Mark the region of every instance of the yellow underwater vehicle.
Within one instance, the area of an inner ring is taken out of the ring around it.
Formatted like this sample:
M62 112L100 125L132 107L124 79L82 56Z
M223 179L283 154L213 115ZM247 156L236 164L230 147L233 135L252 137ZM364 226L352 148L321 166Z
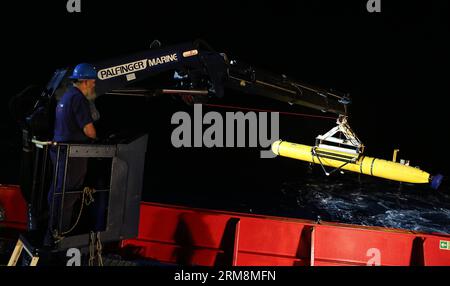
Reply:
M324 171L327 176L336 171L341 170L345 170L397 181L411 183L429 183L433 189L438 189L443 180L443 176L439 174L434 176L418 168L410 166L408 162L396 163L396 151L394 151L394 156L392 161L370 157L363 155L364 150L364 146L350 127L346 116L342 115L337 119L337 125L325 134L317 136L315 146L311 146L293 143L280 140L276 141L272 144L272 151L277 155L300 160L321 165ZM326 166L335 168L332 171L328 172L325 167ZM339 132L344 136L335 137Z

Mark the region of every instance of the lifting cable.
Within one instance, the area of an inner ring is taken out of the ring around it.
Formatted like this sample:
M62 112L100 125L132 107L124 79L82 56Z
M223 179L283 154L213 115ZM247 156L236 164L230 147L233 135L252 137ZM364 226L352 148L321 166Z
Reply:
M202 105L209 107L213 107L230 109L243 110L249 111L264 112L278 112L279 114L297 116L308 117L312 118L327 119L336 121L336 117L318 115L299 113L289 112L270 110L262 109L233 106L227 105L213 104L209 104L203 103Z

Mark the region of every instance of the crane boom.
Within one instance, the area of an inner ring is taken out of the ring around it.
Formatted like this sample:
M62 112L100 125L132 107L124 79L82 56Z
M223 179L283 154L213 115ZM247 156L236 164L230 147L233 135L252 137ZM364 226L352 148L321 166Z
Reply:
M257 96L263 96L295 105L305 106L314 109L341 115L346 114L347 106L350 102L349 97L294 81L283 75L275 75L251 66L233 59L229 60L225 54L202 48L198 41L163 48L153 49L118 58L98 62L94 63L98 71L97 92L100 95L123 92L132 95L136 95L136 89L132 94L125 89L132 84L147 79L162 72L175 71L174 79L182 81L181 87L185 89L207 89L211 97L224 97L224 88L228 88ZM149 90L140 90L141 94Z

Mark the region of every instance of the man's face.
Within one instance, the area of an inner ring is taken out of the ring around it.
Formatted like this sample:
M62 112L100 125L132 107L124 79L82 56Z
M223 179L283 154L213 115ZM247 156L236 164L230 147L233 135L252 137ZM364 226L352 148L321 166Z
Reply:
M86 96L88 99L89 100L94 100L96 96L95 90L95 86L96 82L95 80L86 80L85 82L86 92Z

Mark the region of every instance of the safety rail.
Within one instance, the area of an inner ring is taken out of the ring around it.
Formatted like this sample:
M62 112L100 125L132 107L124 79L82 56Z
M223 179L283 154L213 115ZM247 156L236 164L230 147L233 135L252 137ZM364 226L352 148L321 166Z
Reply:
M53 188L48 207L50 228L58 248L63 249L86 245L89 240L89 233L94 227L96 232L101 232L103 242L116 241L136 235L138 226L140 195L142 187L144 162L148 135L138 135L133 137L123 139L118 143L102 144L66 143L47 141L31 140L35 147L35 154L31 192L30 215L28 221L28 230L41 229L46 221L37 222L39 217L46 209L47 192ZM86 185L86 180L75 186L68 186L68 177L71 173L71 165L75 168L79 165L87 166L87 176L99 172L99 168L92 170L92 163L99 164L101 169L108 169L105 173L106 178L102 178L106 187L95 187ZM84 207L95 201L94 196L102 207L94 206L103 214L95 216L96 222L89 221L89 231L83 232L83 228L77 227ZM68 211L65 205L68 196L78 196L82 198L81 206L74 211L73 205ZM77 212L76 221L68 223L63 217L69 211ZM53 164L48 160L53 156Z

